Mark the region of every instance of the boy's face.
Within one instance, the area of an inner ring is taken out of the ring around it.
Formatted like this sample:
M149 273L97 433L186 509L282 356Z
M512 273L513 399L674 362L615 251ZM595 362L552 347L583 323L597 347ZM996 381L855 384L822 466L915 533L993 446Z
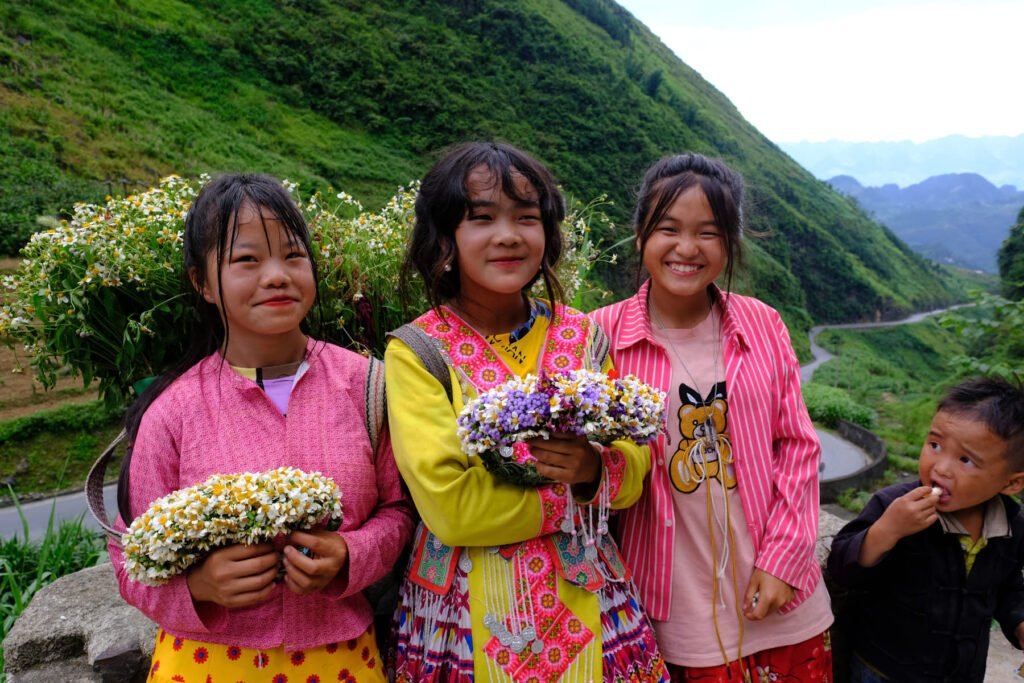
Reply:
M1024 488L1024 474L1013 471L1006 456L1007 443L991 431L984 422L973 415L939 411L933 419L919 459L919 475L922 483L943 489L936 507L944 513L970 509L981 505L999 493L1014 494Z

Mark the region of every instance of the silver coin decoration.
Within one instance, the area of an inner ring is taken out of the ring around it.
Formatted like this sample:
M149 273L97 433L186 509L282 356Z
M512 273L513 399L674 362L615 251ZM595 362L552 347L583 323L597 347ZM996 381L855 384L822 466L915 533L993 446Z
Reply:
M543 642L540 640L534 640L531 646L531 651L535 654L540 654L543 650Z
M563 519L560 525L560 530L565 533L571 533L575 528L572 520L568 519Z
M514 453L514 448L511 446L503 446L499 448L499 454L504 458L511 458Z
M512 636L509 647L514 653L518 654L522 652L525 648L526 644L521 635Z
M470 557L464 552L460 557L458 564L459 568L465 573L471 572L473 568L473 563Z
M584 554L586 558L591 561L595 561L598 556L598 552L595 546L590 545L585 548Z

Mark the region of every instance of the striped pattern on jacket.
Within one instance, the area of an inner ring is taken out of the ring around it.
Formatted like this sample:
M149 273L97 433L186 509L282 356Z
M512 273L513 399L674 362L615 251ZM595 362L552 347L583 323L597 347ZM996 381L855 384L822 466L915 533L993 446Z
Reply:
M773 308L754 298L733 294L725 295L715 287L714 292L721 307L726 383L729 399L730 429L739 491L756 555L755 566L796 588L795 600L781 608L783 612L798 606L812 592L822 575L814 552L818 525L820 444L801 395L799 366L784 322ZM652 470L639 502L621 514L618 525L620 547L633 572L643 603L652 619L669 620L675 515L669 478L665 463L665 435L651 444ZM648 280L636 295L590 314L610 336L612 361L620 375L632 374L668 393L672 366L664 348L652 337L647 307Z

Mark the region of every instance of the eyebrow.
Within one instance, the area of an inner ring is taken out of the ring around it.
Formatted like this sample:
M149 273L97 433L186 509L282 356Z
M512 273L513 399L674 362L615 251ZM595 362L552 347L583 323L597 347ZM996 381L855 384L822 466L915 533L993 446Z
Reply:
M259 247L259 243L251 241L236 241L231 246L232 250L237 249L250 249ZM288 239L283 242L284 246L291 248L299 247L306 248L302 241L290 236ZM266 244L267 240L262 243Z
M469 200L466 206L471 209L476 208L489 208L497 206L497 202L489 200ZM539 201L535 200L516 200L514 205L518 208L532 208L539 207Z

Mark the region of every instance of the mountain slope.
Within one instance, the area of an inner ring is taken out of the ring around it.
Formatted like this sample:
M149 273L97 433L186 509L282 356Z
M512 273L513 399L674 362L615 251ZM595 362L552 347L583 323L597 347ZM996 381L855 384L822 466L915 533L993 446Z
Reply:
M903 188L890 184L879 187L864 187L851 176L839 176L828 181L836 189L856 199L861 206L921 254L938 262L995 273L997 269L996 256L1024 202L1024 192L1019 192L1008 186L998 188L977 173L936 175L920 183Z
M663 154L691 149L723 157L745 174L750 190L749 224L767 237L748 241L751 267L742 285L780 308L800 328L810 322L884 317L948 302L959 294L959 285L870 220L852 203L809 175L744 120L729 101L682 62L624 9L607 0L475 0L406 2L201 0L191 3L157 0L63 2L39 0L0 5L0 153L13 161L0 168L0 233L24 232L36 214L67 208L71 202L148 184L161 174L251 169L301 181L304 188L341 187L371 204L381 202L396 186L422 174L438 148L468 138L502 138L529 149L553 168L568 190L583 198L607 192L617 205L618 234L603 236L608 244L624 237L633 192L645 167ZM632 286L633 271L604 269L599 275L620 293Z

